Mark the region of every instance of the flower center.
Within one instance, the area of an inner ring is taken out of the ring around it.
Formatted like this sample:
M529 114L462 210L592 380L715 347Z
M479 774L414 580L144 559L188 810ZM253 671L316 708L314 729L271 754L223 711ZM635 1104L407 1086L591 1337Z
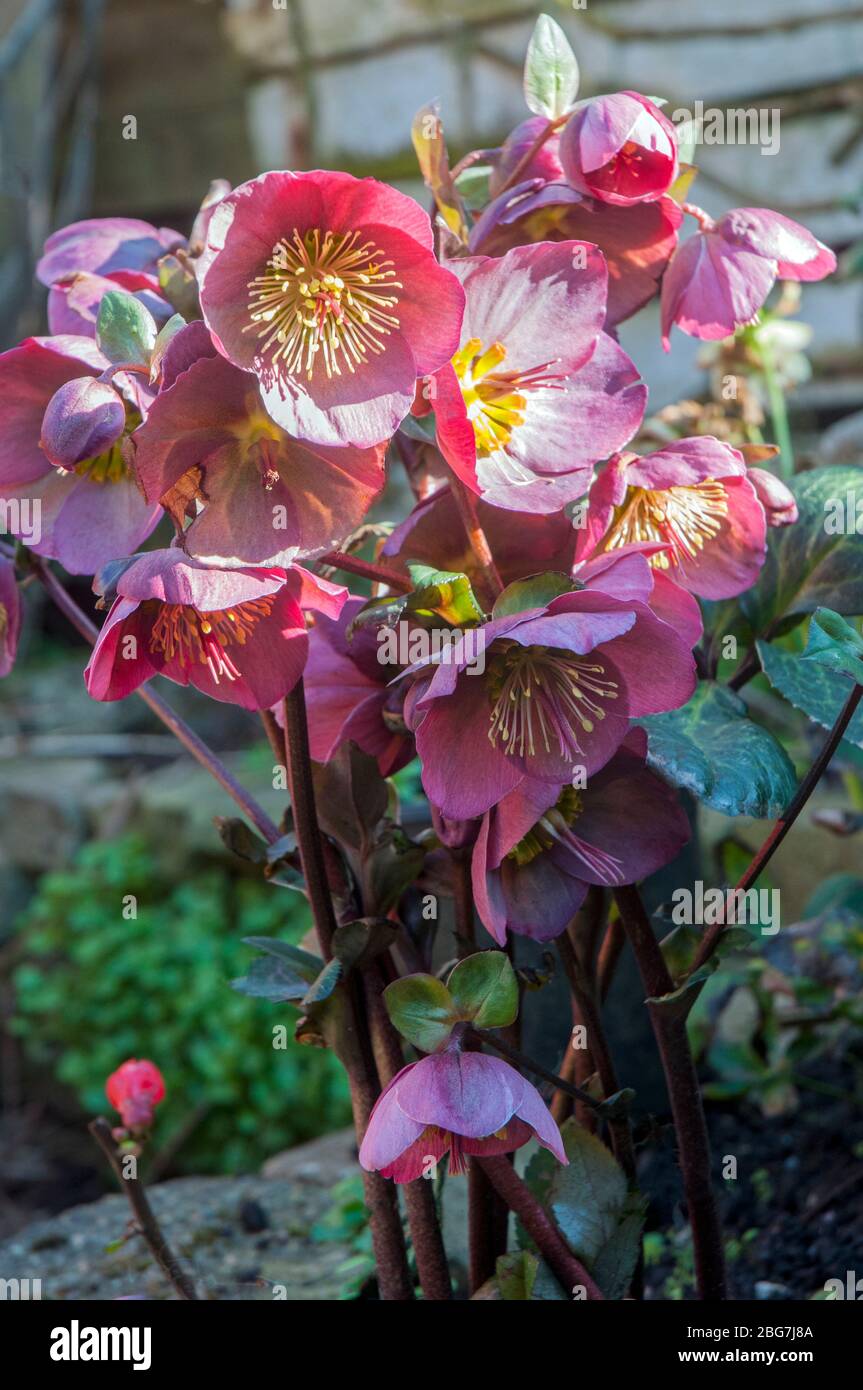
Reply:
M565 762L570 762L583 753L579 740L580 733L590 734L607 713L599 701L618 699L618 683L604 678L604 665L561 650L539 646L523 647L513 643L493 644L489 666L489 685L492 707L488 737L494 747L500 739L505 754L522 756L555 750Z
M243 329L262 339L260 354L269 353L272 365L286 376L304 373L310 382L320 359L328 377L341 374L342 365L352 374L372 354L378 355L384 351L384 340L399 323L393 311L399 299L393 291L403 288L391 260L384 259L371 241L363 241L357 231L336 234L315 229L301 236L296 227L291 238L283 238L273 249L264 274L248 282L250 322Z
M556 803L507 854L506 858L514 862L520 867L529 864L542 853L551 848L555 839L555 820L560 821L567 827L571 826L583 809L582 797L577 789L567 785L562 790Z
M126 420L122 436L102 454L80 462L70 471L95 483L118 483L132 476L124 455L122 445L125 440L142 422L141 414L126 405Z
M603 549L608 550L621 547L631 543L662 542L674 546L671 552L663 552L652 557L650 563L658 568L665 569L679 565L682 558L694 560L705 545L719 534L723 518L728 514L727 492L721 482L709 478L696 485L674 486L660 492L636 487L629 489L622 505L615 509L614 517L603 543Z
M508 350L497 340L485 350L479 338L471 338L455 355L452 360L475 436L478 456L484 457L507 445L514 429L524 424L528 402L525 392L545 386L561 390L556 374L547 372L552 363L546 363L523 372L500 372L496 370L505 360Z
M227 650L233 644L244 645L260 618L269 616L275 596L269 595L256 600L243 602L229 609L201 612L189 605L173 604L158 604L158 611L150 634L150 652L163 652L168 660L177 660L184 669L197 662L208 666L217 684L222 677L233 681L241 676Z

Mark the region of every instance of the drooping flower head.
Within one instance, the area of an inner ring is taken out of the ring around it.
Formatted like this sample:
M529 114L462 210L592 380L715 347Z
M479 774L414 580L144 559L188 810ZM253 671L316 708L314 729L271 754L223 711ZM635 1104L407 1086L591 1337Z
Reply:
M678 155L674 126L652 101L632 90L593 98L577 107L560 136L559 156L566 179L575 190L603 202L620 205L628 205L657 199L667 192L678 175Z
M672 790L645 767L646 735L642 729L632 729L613 758L580 789L570 785L558 789L546 783L526 781L485 814L473 852L472 873L475 900L481 920L495 940L504 945L508 930L545 942L561 934L581 906L590 885L613 886L638 882L671 861L690 837L689 823Z
M293 437L320 444L371 447L389 438L410 409L417 377L434 372L457 348L463 305L461 285L434 259L432 227L426 214L412 199L375 180L324 171L293 173L276 171L245 183L217 205L210 222L207 246L199 261L202 310L220 351L237 366L258 374L267 411Z
M464 1052L453 1049L426 1057L402 1069L380 1096L373 1109L358 1158L366 1171L377 1171L399 1183L414 1181L428 1172L430 1160L439 1161L448 1154L450 1174L465 1172L465 1158L513 1152L534 1137L564 1165L568 1162L557 1125L536 1089L502 1059L475 1052Z
M630 359L602 330L606 309L607 276L604 259L595 246L580 242L559 242L517 247L499 259L483 257L452 261L452 269L465 286L466 304L461 343L451 362L434 375L430 387L440 449L457 475L474 491L493 504L519 511L553 513L586 491L594 464L632 438L643 418L646 392Z
M109 1102L120 1114L123 1124L128 1130L139 1130L147 1127L152 1123L154 1108L165 1098L166 1090L163 1077L158 1067L147 1059L130 1059L123 1063L108 1079L106 1086L106 1095Z
M552 585L556 596L542 603L530 581L510 586L500 597L489 622L438 666L429 680L427 670L405 701L407 723L415 730L425 792L445 816L459 820L479 816L529 778L560 785L572 781L576 769L590 777L610 760L627 733L629 718L674 708L686 702L695 686L694 663L686 640L652 612L641 597L618 598L597 587L572 587L563 575ZM485 670L470 665L478 638L483 642Z
M156 397L144 425L134 435L134 467L147 499L170 505L173 492L193 517L181 540L188 553L208 562L228 566L281 565L331 549L358 526L384 482L383 448L365 449L304 444L290 437L267 413L256 378L217 355L202 356L185 366ZM180 340L207 332L202 325L189 325L171 345L168 368L185 350Z
M122 442L140 421L140 394L121 398L113 387L95 386L95 380L109 365L90 338L59 336L29 339L0 356L0 495L19 504L19 518L38 508L38 535L17 531L35 553L59 560L69 572L91 574L114 557L131 552L152 532L162 512L144 500L129 468ZM75 401L83 397L89 404L85 418L78 419ZM62 394L44 431L46 411L62 388ZM55 465L47 452L59 444Z
M0 678L8 675L14 665L20 632L22 616L20 595L16 579L14 563L4 556L0 556Z
M298 568L211 570L174 549L144 553L121 571L115 582L117 597L104 624L85 673L88 692L95 699L108 701L124 698L157 673L181 685L192 685L215 699L253 710L267 709L288 694L302 674L309 649L304 607L311 607L336 616L348 592Z
M609 462L591 488L586 527L579 533L578 554L581 559L635 543L660 543L668 547L652 555L650 563L693 593L712 599L731 597L752 586L764 561L766 542L766 516L741 454L729 445L708 435L676 441L645 457L625 453Z
M311 756L317 761L328 762L343 743L353 741L363 751L377 759L382 776L390 776L410 760L414 752L413 740L406 728L402 714L403 690L391 684L400 669L381 660L382 650L373 627L358 627L349 635L351 625L366 603L361 597L349 598L338 617L317 616L310 634L309 657L304 676L307 698Z
M731 210L715 223L702 214L700 229L680 245L663 279L661 304L663 345L668 351L671 327L675 324L686 333L703 340L722 340L752 321L765 302L777 278L795 281L818 281L836 269L836 256L801 225L769 209L744 208Z

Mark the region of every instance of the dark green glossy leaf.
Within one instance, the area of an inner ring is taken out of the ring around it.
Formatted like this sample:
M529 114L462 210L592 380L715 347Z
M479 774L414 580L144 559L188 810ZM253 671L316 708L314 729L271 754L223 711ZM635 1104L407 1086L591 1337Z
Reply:
M807 645L801 659L816 662L852 679L857 683L863 683L863 641L857 631L838 614L827 608L819 608L814 611L810 624Z
M796 782L793 765L774 735L748 717L746 706L736 694L712 683L703 681L684 708L637 720L649 733L648 762L675 785L690 791L705 804L727 815L746 815L759 818L775 816L784 809L795 790Z
M799 654L783 650L780 646L762 641L757 644L758 655L765 675L775 690L814 721L827 729L832 727L854 686L854 680L818 663L808 662L804 665ZM845 734L845 739L863 749L863 710L858 708L851 720Z

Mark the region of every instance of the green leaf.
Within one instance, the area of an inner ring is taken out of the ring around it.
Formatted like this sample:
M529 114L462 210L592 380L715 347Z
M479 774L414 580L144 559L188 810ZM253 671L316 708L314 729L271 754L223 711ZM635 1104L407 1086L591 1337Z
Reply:
M461 196L453 181L443 129L437 104L432 103L419 110L414 118L411 129L411 138L424 181L433 194L438 211L450 232L466 245L469 233L469 223Z
M343 973L343 967L341 961L337 959L332 959L325 965L302 998L302 1005L306 1010L324 1002L331 996Z
M509 584L500 594L494 605L492 618L513 615L544 606L560 595L574 591L578 586L572 579L561 572L549 571Z
M863 683L863 640L854 628L835 612L823 607L815 610L810 623L807 646L802 655L802 659L815 661L853 679L857 683Z
M159 374L166 350L175 335L187 324L181 313L174 313L157 333L150 360L150 382L154 382Z
M614 1237L626 1203L628 1193L625 1175L612 1154L598 1138L571 1119L561 1128L569 1165L556 1169L549 1192L551 1209L562 1232L575 1253L590 1267L602 1250Z
M852 679L815 662L803 666L800 654L787 651L777 645L762 641L757 643L757 651L765 675L775 690L815 722L828 729L833 726L854 685ZM863 709L857 709L846 730L845 739L863 749Z
M727 815L746 815L758 818L775 816L783 810L795 791L796 781L793 764L774 735L748 718L745 704L736 694L710 682L702 682L684 708L636 720L649 732L648 763L675 785L691 792L709 806Z
M111 290L104 295L99 306L96 330L96 344L112 364L130 363L148 367L157 334L156 323L149 311L136 297L121 290Z
M798 504L799 518L793 525L770 530L768 557L757 586L742 597L741 605L756 634L763 634L771 622L790 615L804 615L823 605L845 615L863 614L863 519L856 525L857 500L863 515L863 471L850 466L832 466L797 475L789 484Z
M622 1300L628 1292L641 1250L642 1234L647 1206L647 1199L636 1193L629 1193L615 1230L595 1258L591 1271L606 1298L612 1300Z
M458 1017L452 997L444 983L432 975L416 974L395 981L384 990L384 1001L393 1025L406 1039L423 1052L432 1052L446 1042Z
M231 980L231 987L240 994L273 1002L297 1001L303 999L309 987L308 979L285 960L273 956L255 958L251 963L247 975Z
M408 569L410 577L415 586L415 592L407 596L409 611L426 612L439 616L454 626L469 626L479 624L483 618L483 610L474 595L468 576L461 572L441 571L426 565L408 563Z
M242 938L243 943L277 957L289 963L300 977L311 983L323 968L324 962L317 956L281 939L255 935Z
M238 857L256 864L265 863L267 856L267 843L250 828L245 821L239 818L215 817L215 824L221 839L227 848Z
M398 929L394 922L384 917L353 920L338 926L333 936L333 953L345 970L366 965L395 941Z
M579 85L579 70L577 60L561 27L549 15L541 14L538 18L528 45L524 73L524 91L526 103L530 111L554 120L570 110L576 98Z
M488 950L475 954L461 961L448 976L447 986L461 1019L473 1022L478 1028L505 1027L515 1020L518 1010L518 984L512 965L503 951Z
M504 1301L530 1301L539 1263L537 1257L528 1251L512 1251L498 1258L496 1264L496 1280Z

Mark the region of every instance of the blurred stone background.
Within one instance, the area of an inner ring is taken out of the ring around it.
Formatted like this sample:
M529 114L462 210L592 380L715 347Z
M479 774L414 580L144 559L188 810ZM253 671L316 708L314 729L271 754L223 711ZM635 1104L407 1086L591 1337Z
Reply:
M769 156L754 144L702 145L695 156L702 170L694 197L715 214L730 206L767 205L801 219L838 251L852 252L863 232L863 7L849 0L730 0L720 6L664 0L546 0L544 5L504 0L186 0L6 0L0 25L0 330L4 344L38 321L39 300L30 294L29 267L46 231L71 216L125 214L186 228L211 176L239 181L270 167L337 167L386 178L423 198L409 137L410 120L421 103L438 98L452 155L497 143L526 114L521 91L522 56L537 13L544 7L564 26L581 64L583 95L629 86L667 99L670 108L750 108L780 112L780 149ZM802 315L815 329L813 356L822 373L799 394L796 407L840 411L861 405L861 282L860 277L807 287ZM680 335L670 357L660 352L655 313L646 312L623 335L651 387L654 407L692 392L700 380L693 343ZM123 139L124 117L136 117L137 139Z

